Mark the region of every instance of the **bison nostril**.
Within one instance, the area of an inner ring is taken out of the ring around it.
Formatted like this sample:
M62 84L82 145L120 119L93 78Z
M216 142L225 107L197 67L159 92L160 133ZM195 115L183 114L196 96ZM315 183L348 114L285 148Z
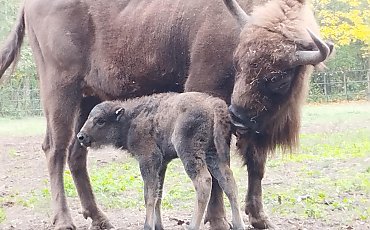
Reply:
M80 133L77 134L77 138L81 143L85 138L84 134Z

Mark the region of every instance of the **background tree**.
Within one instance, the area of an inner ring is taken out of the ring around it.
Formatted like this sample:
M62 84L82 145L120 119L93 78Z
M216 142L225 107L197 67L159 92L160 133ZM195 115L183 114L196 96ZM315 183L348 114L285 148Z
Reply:
M370 0L313 0L314 9L320 22L322 35L326 38L334 41L339 47L356 44L360 44L364 56L368 56L370 52Z
M327 100L363 99L369 89L370 82L365 81L369 81L370 49L370 0L313 0L313 8L321 28L321 33L324 38L335 42L336 51L334 57L326 63L328 69L322 72L317 72L312 79L310 91L310 99L315 101L319 98L323 98L323 95L335 95L330 98L326 97Z

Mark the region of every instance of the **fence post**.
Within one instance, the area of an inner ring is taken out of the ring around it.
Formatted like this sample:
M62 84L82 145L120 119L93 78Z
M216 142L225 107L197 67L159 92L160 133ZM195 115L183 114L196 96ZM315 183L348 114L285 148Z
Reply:
M31 94L30 77L28 76L27 75L24 79L24 93L23 97L24 103L24 115L29 115L30 111L31 108L32 110L31 101Z
M343 71L343 75L344 89L345 97L347 101L349 101L347 89L347 78L345 73Z
M324 93L326 102L328 102L328 98L327 87L327 82L326 73L324 73Z

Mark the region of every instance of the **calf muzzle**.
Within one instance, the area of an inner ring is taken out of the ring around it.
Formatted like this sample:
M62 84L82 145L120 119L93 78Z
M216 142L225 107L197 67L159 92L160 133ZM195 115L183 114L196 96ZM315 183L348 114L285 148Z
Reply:
M82 146L87 147L91 146L91 140L89 136L85 133L84 132L80 132L77 134L77 138L81 145Z

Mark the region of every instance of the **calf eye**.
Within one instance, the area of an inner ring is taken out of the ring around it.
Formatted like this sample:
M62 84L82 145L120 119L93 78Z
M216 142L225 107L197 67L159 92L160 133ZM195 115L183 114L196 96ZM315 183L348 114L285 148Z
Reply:
M100 126L106 125L105 124L105 120L101 119L98 119L96 122L97 125Z

